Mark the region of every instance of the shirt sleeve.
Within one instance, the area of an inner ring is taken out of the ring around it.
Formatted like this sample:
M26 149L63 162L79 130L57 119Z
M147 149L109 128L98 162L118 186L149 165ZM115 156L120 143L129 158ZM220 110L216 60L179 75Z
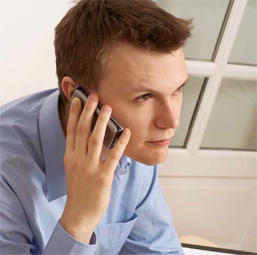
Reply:
M34 243L33 245L33 234L30 229L28 225L21 220L17 215L8 209L2 204L0 206L0 240L1 254L81 254L85 255L90 254L94 254L97 247L95 234L92 235L91 241L92 245L88 245L77 240L66 231L62 227L58 221L55 228L44 250L40 252Z
M95 254L95 253L97 246L96 241L96 237L94 233L93 234L90 241L90 245L88 245L77 240L66 231L61 225L59 221L58 222L50 238L46 247L43 252L43 254L83 254L87 255L90 254Z
M84 254L82 255L94 254L98 246L95 234L93 234L89 245L81 242L77 240L72 236L60 225L59 220L57 223L45 247L39 247L36 241L39 237L32 231L22 206L19 200L8 184L1 180L0 185L1 200L0 205L0 254L75 254Z
M162 193L161 185L160 185L158 177L157 167L155 166L152 173L152 177L148 183L148 189L142 200L135 211L138 216L138 219L133 228L119 254L171 254L184 255L184 253L173 222L173 218L168 205Z

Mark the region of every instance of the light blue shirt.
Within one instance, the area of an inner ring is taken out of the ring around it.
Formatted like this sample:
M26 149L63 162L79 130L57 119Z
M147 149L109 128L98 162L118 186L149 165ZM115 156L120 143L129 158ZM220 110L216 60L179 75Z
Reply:
M64 156L66 139L59 118L58 107L59 93L56 88L31 95L11 102L1 107L0 114L1 178L0 183L1 187L0 220L1 225L0 240L0 254L98 254L102 255L117 254L184 254L176 232L170 210L163 196L158 178L157 167L144 165L125 156L121 158L115 172L109 206L99 225L95 228L90 244L81 243L63 229L59 222L66 202L66 186L64 166L63 160Z

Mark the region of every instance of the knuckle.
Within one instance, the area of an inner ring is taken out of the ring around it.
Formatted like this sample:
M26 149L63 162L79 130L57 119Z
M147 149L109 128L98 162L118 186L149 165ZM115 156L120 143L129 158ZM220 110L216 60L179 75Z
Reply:
M124 150L127 146L129 141L127 139L123 139L121 142L121 149Z
M92 112L91 111L95 110L95 106L93 102L92 104L91 101L88 101L84 106L84 110L88 112Z
M115 146L118 152L119 151L123 151L127 145L127 140L122 138L123 137L120 137L117 142Z
M109 119L108 116L109 115L104 114L101 112L98 117L97 121L101 122L105 122Z
M76 130L76 125L75 125L72 123L68 123L66 132L69 133L74 133Z
M98 173L97 180L97 186L100 187L109 186L112 181L112 177L108 172L104 171L100 172L102 173Z
M95 136L91 136L89 139L89 143L91 147L92 145L94 147L99 145L99 141Z
M130 135L121 135L120 139L119 140L120 144L125 147L127 146L130 140Z
M127 142L125 139L120 138L118 142L121 147L122 147L126 146Z
M73 153L69 153L68 155L68 153L64 155L64 162L65 166L72 170L77 169L79 166L79 160L77 160L76 155Z
M119 158L117 154L118 153L114 153L109 155L111 161L117 161Z
M102 174L99 174L97 180L97 184L99 187L103 187L105 185L106 181L106 176Z
M89 129L88 128L86 125L79 125L77 128L76 132L78 135L82 135L88 132Z
M75 170L79 168L79 162L74 156L70 161L70 163L71 169Z
M77 104L72 104L71 110L70 108L71 113L79 113L81 111L81 107L80 103L75 103Z

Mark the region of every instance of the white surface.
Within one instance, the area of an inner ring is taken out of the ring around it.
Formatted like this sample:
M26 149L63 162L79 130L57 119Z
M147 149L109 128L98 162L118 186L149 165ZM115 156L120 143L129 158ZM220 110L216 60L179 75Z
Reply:
M1 92L0 101L0 105L4 104L12 100L32 93L51 88L57 87L57 78L55 72L55 58L53 42L54 42L54 30L60 19L64 16L66 12L73 4L71 0L6 0L0 0L0 33L1 37L0 44L0 72L1 82L0 86Z
M195 59L210 60L214 51L215 47L222 25L228 5L229 0L221 0L223 1L211 0L158 0L157 3L163 8L177 17L186 19L193 18L193 22L194 28L192 32L192 36L190 40L186 43L185 52L187 57L191 59Z
M257 1L255 0L248 0L247 4L242 21L241 22L239 29L229 60L229 62L234 63L243 63L247 64L256 65L257 63Z
M183 248L184 251L186 255L236 255L232 253L224 253L211 251L201 250L189 248Z

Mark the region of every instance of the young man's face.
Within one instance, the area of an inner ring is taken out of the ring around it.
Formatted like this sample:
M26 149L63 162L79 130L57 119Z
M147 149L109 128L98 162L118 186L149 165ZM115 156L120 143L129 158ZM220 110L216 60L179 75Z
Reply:
M101 104L109 104L112 108L112 115L122 126L130 129L131 133L131 137L124 154L139 162L149 165L159 164L167 159L169 141L163 142L157 142L169 139L174 136L176 129L181 125L179 121L182 103L182 92L176 91L188 78L184 56L182 48L172 53L159 53L136 47L128 43L120 43L112 48L110 52L102 79L97 90Z

